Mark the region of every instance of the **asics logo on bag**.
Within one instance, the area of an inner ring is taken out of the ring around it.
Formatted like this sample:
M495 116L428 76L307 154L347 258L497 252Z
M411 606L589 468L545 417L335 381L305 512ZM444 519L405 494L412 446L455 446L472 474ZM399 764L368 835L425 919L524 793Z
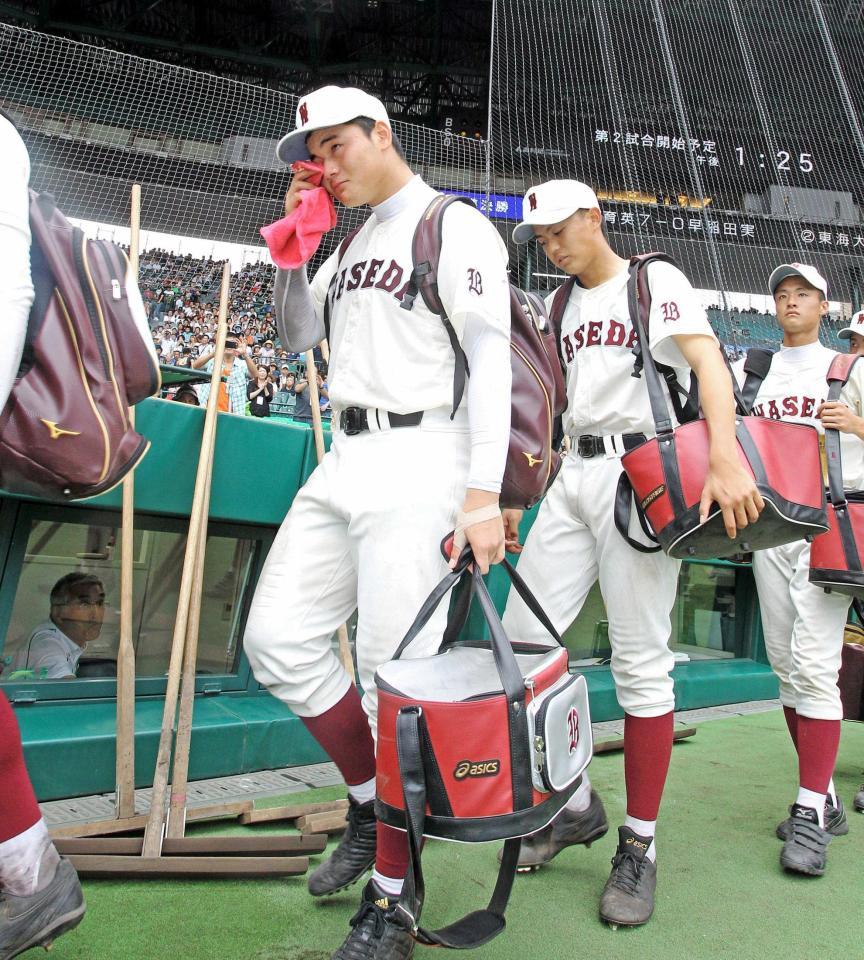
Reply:
M456 780L460 781L468 778L497 776L500 771L500 760L495 759L477 762L466 760L460 761L454 770L453 775Z
M578 712L575 707L571 707L567 716L568 740L568 750L571 755L575 751L578 745L579 735L579 721Z

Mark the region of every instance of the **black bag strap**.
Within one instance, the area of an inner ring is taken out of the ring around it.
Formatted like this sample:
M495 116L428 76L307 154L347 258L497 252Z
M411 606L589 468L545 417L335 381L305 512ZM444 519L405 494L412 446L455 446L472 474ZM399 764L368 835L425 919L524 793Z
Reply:
M392 658L399 659L427 623L442 600L453 587L459 584L457 598L449 613L448 623L439 651L454 643L467 619L472 598L476 595L490 633L490 642L497 661L511 659L515 670L519 672L511 646L504 633L503 625L481 576L475 576L471 568L475 565L470 546L465 546L456 566L436 586L424 602ZM512 585L528 608L559 646L565 646L560 635L535 597L511 563L505 557L501 565L511 581ZM477 588L478 581L482 586L482 592Z
M487 907L467 914L453 923L436 930L430 930L419 926L425 895L425 881L423 876L421 858L427 801L427 785L422 746L426 725L421 706L407 706L399 711L396 722L396 742L406 815L409 853L409 866L394 917L421 944L458 949L475 948L488 942L505 929L504 916L516 871L521 840L517 838L506 841L495 887ZM522 715L515 721L525 727Z
M634 263L636 264L638 292L637 304L641 309L641 325L644 330L644 338L639 332L633 319L631 305L631 322L637 331L637 342L633 349L634 363L632 377L640 378L644 365L644 353L648 352L650 323L651 293L649 283L643 278L641 271L646 270L649 264L658 261L674 264L672 258L663 253L655 252L632 256L630 262L631 277ZM656 369L665 380L669 397L677 420L682 424L697 419L699 415L698 384L695 375L691 371L691 386L689 392L679 383L676 372L673 367L653 361ZM643 276L647 278L647 271Z
M338 276L338 271L342 261L348 249L356 236L365 224L364 222L352 230L343 238L338 247L337 253L336 272L336 276ZM328 290L324 305L324 315L325 337L329 342L330 337L331 291Z
M750 348L747 353L743 367L745 374L744 384L741 388L741 394L745 408L742 412L749 414L762 383L769 373L773 356L772 352L763 348Z
M633 503L633 488L627 473L622 471L618 482L614 506L614 520L616 528L629 545L638 551L644 553L654 553L662 549L648 523L647 518L640 504L636 504L636 512L643 532L649 540L653 541L655 545L650 546L633 539L629 533L629 524Z
M850 572L862 572L862 564L852 524L843 482L840 432L835 429L825 429L825 453L827 465L829 496L834 512L847 566ZM829 387L827 401L837 401L844 386L848 380L855 363L860 359L858 355L850 354L836 354L828 370L827 379Z
M461 345L440 298L438 286L438 272L443 242L443 220L445 211L455 202L462 202L474 207L473 202L467 197L440 194L431 201L418 222L412 241L412 272L400 305L404 309L412 311L418 292L429 310L440 317L447 333L455 358L453 393L452 420L461 401L470 372L467 357Z
M840 433L835 429L825 429L825 453L826 457L830 500L835 509L839 507L845 508L847 504L843 484ZM838 354L832 360L826 377L829 387L827 401L832 402L839 400L840 394L850 375L855 364L859 359L858 354Z
M561 337L563 318L573 288L577 281L576 276L571 276L555 291L549 313L550 326L555 335L555 341L560 361L566 368L561 349Z

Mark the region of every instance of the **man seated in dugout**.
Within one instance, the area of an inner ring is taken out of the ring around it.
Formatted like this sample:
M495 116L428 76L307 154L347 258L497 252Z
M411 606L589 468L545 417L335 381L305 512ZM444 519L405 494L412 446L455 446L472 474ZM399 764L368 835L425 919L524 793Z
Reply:
M46 680L70 680L76 678L79 661L88 643L95 641L100 635L104 617L105 591L102 581L93 574L74 572L66 575L56 582L50 593L50 617L34 629L26 644L16 657L13 666L13 674L27 670L27 679Z

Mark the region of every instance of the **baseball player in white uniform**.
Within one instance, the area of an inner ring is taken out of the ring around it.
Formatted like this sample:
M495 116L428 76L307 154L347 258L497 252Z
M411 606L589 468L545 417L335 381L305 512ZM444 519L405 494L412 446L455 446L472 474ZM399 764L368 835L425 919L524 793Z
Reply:
M838 336L842 339L849 339L849 353L864 354L864 310L859 310L852 316L849 326L840 330ZM864 813L864 782L854 797L853 806L856 811Z
M788 818L777 826L777 835L785 841L779 860L785 869L810 875L824 874L827 846L832 837L848 833L846 815L832 779L838 749L842 708L837 682L850 598L809 583L810 543L799 541L754 553L753 568L759 599L767 656L780 682L780 697L789 731L798 755L799 791ZM860 489L864 480L864 422L861 418L864 393L864 369L856 365L837 402L824 403L828 390L826 377L835 353L818 342L820 319L828 312L827 282L814 266L796 263L778 266L769 277L768 287L773 296L784 341L757 393L751 410L755 415L813 425L821 434L827 426L841 431L841 453L845 488ZM734 369L743 383L743 360Z
M839 339L849 339L849 353L860 354L864 353L864 310L858 310L852 317L848 326L841 329L838 333Z
M586 185L572 179L543 183L526 193L522 221L513 232L514 242L526 242L535 236L554 266L577 279L563 314L560 340L567 373L568 404L564 426L572 444L562 469L541 506L519 561L519 571L558 629L565 630L579 613L587 594L598 577L606 606L612 651L611 668L625 719L625 770L627 814L600 904L600 917L611 924L637 925L647 922L653 911L656 878L655 825L671 753L674 701L669 640L680 563L659 552L644 555L630 546L614 526L613 507L623 453L655 433L645 382L633 377L635 335L627 306L628 263L609 247L596 194ZM756 520L763 504L752 480L741 467L736 450L731 381L706 316L685 276L671 264L655 263L648 267L652 301L649 329L651 352L658 361L674 367L683 386L688 386L690 369L698 375L702 404L711 434L710 467L700 505L703 519L713 500L721 506L728 535ZM602 803L585 776L582 786L554 823L521 843L520 866L539 867L570 844L590 844L609 829ZM543 641L523 602L511 591L503 621L510 637ZM515 518L506 512L508 534Z
M456 203L445 214L439 274L440 296L468 358L471 374L465 400L452 412L455 356L442 321L418 299L410 312L399 307L412 270L412 238L419 219L436 193L408 168L382 102L360 90L330 86L301 99L295 129L280 141L277 154L285 163L309 158L323 166L325 188L347 208L369 203L373 212L340 258L337 250L307 283L305 269L277 273L275 296L281 336L289 350L304 351L325 338L324 307L329 304L329 389L334 425L332 447L295 499L266 560L248 619L245 647L256 677L299 716L341 771L349 789L349 826L337 850L309 878L309 889L316 897L343 889L376 865L349 934L334 958L406 958L413 952L413 941L393 911L408 863L405 835L374 821L376 668L389 659L430 591L447 571L438 544L453 527L463 531L483 571L503 557L505 535L497 500L509 441L510 397L509 300L506 248L490 223L475 209ZM363 701L330 646L333 632L358 609L356 651ZM414 656L430 656L440 643L446 611L443 606L408 652ZM286 197L286 215L295 209L310 173L297 172Z

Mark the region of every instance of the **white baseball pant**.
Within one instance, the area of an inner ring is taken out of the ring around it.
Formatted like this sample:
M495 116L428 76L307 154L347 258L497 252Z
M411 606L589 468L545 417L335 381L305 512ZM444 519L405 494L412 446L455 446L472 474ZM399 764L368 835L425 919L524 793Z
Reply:
M571 452L542 504L518 562L518 570L559 632L566 630L579 613L587 595L598 577L607 612L611 650L611 669L620 706L632 716L653 717L667 713L674 708L673 683L669 674L675 662L668 645L680 563L660 552L643 555L628 544L615 527L613 513L616 489L622 467L618 457L582 458ZM511 639L547 643L548 635L511 588L504 618L504 626Z
M753 568L758 594L767 655L772 668L780 680L780 702L803 716L815 719L842 720L842 707L837 681L841 662L843 635L851 598L836 593L826 594L823 589L809 583L810 545L803 540L754 553Z
M427 412L420 426L347 436L336 432L332 447L295 498L271 548L256 589L243 643L256 678L299 716L318 716L333 706L345 695L351 681L333 650L330 637L355 609L359 611L356 644L359 683L364 692L363 703L375 735L378 699L373 676L377 667L390 659L429 593L448 570L439 548L441 540L452 528L465 491L470 451L467 415L459 414L451 424L448 411ZM448 606L446 599L404 656L419 657L435 653L442 637Z

